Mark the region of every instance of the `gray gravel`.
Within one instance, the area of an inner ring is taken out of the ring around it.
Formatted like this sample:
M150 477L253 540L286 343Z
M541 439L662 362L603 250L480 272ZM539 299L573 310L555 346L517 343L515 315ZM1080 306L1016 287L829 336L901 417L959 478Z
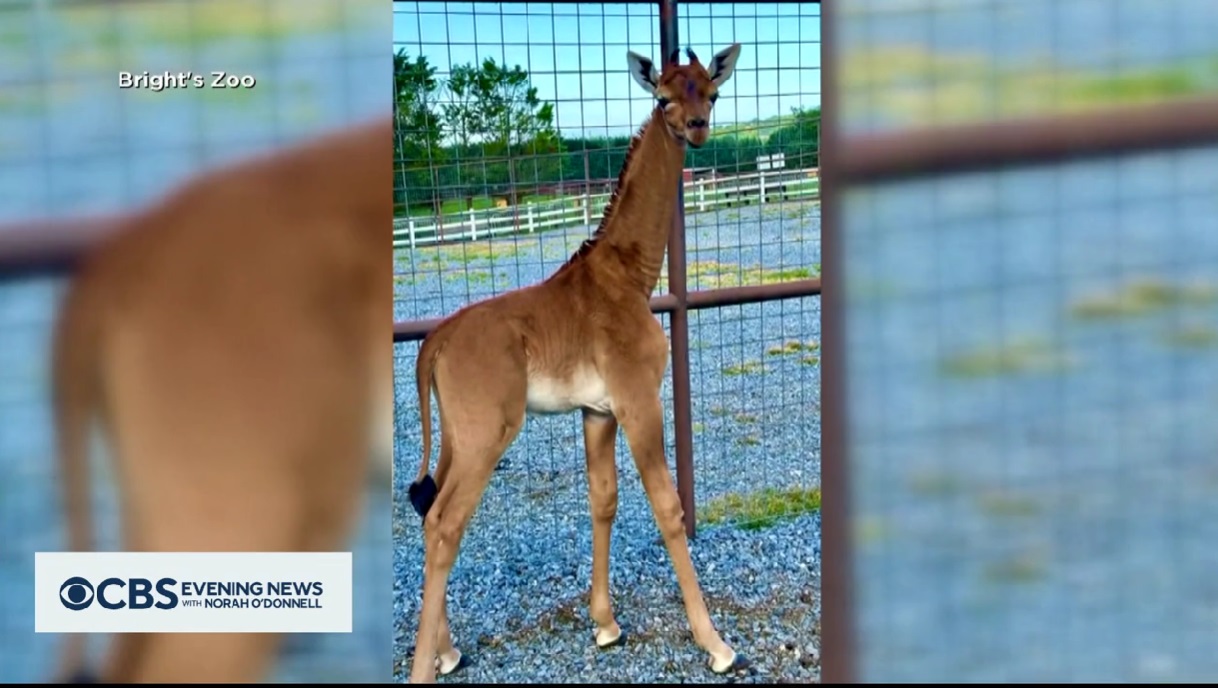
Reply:
M449 618L457 644L474 664L444 682L686 681L809 682L819 681L820 516L807 513L752 532L732 524L702 525L690 548L712 618L726 641L752 661L751 669L726 679L714 677L705 666L706 655L693 644L675 577L622 434L618 439L619 507L611 548L611 594L617 619L629 635L626 645L602 652L595 647L587 603L591 566L591 536L580 422L576 415L531 418L496 473L465 538L449 586ZM818 298L701 311L691 316L696 501L703 507L718 496L770 488L819 486L819 365L796 356L767 354L768 348L786 341L820 341ZM459 247L398 252L397 318L442 316L469 302L545 278L592 229L583 228ZM819 209L814 205L785 204L724 210L689 217L690 261L704 272L787 271L789 279L820 264ZM395 679L404 680L409 671L422 587L421 522L403 498L395 506ZM417 343L397 345L398 491L403 495L419 464L420 430L413 380ZM671 380L662 390L671 427ZM723 369L744 364L761 366L736 375ZM675 480L669 431L669 464Z

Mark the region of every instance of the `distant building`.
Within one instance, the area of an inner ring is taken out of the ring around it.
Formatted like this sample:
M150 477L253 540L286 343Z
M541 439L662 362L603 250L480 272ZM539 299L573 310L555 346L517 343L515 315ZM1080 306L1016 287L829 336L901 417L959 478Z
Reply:
M717 172L715 167L701 167L687 168L683 169L683 181L687 183L704 179L713 179L717 178Z
M756 159L757 171L781 170L785 168L785 153L774 153L776 154L758 156Z

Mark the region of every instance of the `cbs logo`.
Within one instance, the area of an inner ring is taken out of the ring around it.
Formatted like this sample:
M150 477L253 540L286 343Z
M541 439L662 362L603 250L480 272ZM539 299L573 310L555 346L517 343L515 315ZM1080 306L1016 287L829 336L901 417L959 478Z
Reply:
M74 611L78 611L88 608L92 603L95 597L95 590L92 584L85 578L77 576L68 579L61 585L60 592L61 603L67 608Z
M160 609L171 609L177 607L180 599L173 588L178 582L171 578L161 578L154 583L145 578L134 578L127 580L116 578L107 578L95 587L91 582L81 576L73 576L64 581L60 588L60 600L64 607L73 611L81 611L90 607L96 601L103 608L113 610L126 608L133 609L147 609L153 607ZM125 589L125 599L122 592L106 594L110 588ZM162 599L158 600L154 599L153 590Z

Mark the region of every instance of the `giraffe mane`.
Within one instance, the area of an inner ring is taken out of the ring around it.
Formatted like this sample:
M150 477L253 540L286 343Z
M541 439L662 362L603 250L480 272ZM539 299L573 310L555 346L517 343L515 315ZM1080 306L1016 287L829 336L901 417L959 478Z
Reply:
M597 228L591 236L583 241L580 246L559 269L560 272L580 259L586 257L596 246L603 237L610 221L614 216L621 191L623 187L627 172L630 168L633 156L649 126L655 121L655 114L660 108L656 108L648 118L639 128L631 138L615 185Z

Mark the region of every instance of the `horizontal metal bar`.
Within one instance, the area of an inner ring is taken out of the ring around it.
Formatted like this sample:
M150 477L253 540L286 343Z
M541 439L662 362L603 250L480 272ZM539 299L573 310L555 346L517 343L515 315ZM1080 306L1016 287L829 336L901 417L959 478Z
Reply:
M872 183L938 174L993 169L1004 166L1043 163L1181 148L1218 142L1218 97L1210 96L1137 106L1116 106L1096 112L895 131L890 133L843 135L837 143L840 149L834 159L834 180L841 185Z
M821 291L821 282L819 278L814 278L763 285L756 285L695 291L687 293L687 305L690 310L756 303L768 301L819 295Z
M403 321L394 322L393 329L393 341L396 343L400 342L421 341L442 322L443 318L436 318L432 319Z
M103 237L116 229L126 218L119 216L94 217L33 221L0 228L0 282L47 276L57 276L73 270L85 253Z
M395 322L393 339L395 343L415 341L421 341L442 322L442 318L402 321ZM676 308L677 304L676 297L670 294L659 295L650 299L650 308L654 313L670 312Z
M821 282L818 278L765 285L757 285L696 291L687 293L687 308L692 310L732 305L737 305L817 295L821 294ZM442 322L441 318L403 321L394 322L394 343L421 341ZM676 309L678 304L677 298L671 294L663 294L650 298L650 308L653 313L669 313Z

